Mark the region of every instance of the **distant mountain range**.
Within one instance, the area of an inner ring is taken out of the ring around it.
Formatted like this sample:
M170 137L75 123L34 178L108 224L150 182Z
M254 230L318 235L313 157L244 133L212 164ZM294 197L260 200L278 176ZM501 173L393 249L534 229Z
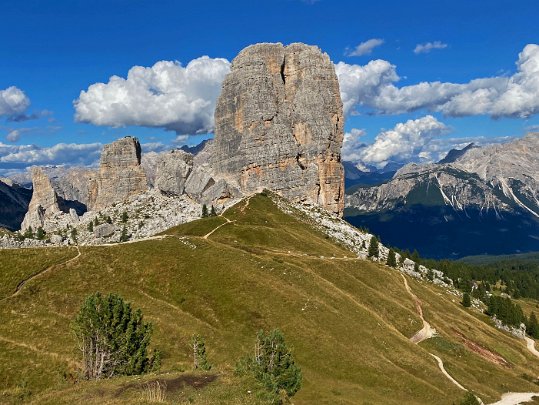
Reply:
M346 199L345 217L355 225L365 226L382 237L385 243L401 248L418 249L421 254L428 257L458 257L480 254L506 254L539 250L539 134L535 133L509 143L480 147L472 144L461 150L453 150L439 163L422 165L410 164L397 171L391 180L381 185L352 189Z
M19 229L21 223L28 208L28 205L32 195L32 191L26 188L20 186L7 179L0 178L0 228L4 228L10 230L14 230Z

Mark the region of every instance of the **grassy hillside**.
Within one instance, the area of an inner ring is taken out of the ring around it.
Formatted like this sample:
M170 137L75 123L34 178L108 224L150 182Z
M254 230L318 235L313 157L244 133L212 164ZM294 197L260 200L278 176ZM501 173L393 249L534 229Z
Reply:
M487 404L508 391L539 391L539 386L531 382L539 373L539 360L527 352L524 343L493 328L483 316L461 308L457 298L430 284L409 280L410 285L423 304L426 318L441 334L416 346L408 340L422 325L411 296L405 290L400 272L355 258L353 254L307 224L301 217L283 214L268 197L259 195L238 204L221 217L206 218L168 230L162 239L102 247L80 247L80 258L76 248L0 251L0 403L72 404L145 403L146 384L157 379L166 382L168 403L258 403L254 393L256 385L251 379L234 376L234 365L241 356L251 352L257 329L281 328L304 374L304 385L292 401L298 404L326 403L331 404L454 404L463 397L463 392L443 376L429 351L443 358L447 368L459 382L478 393ZM161 373L142 377L124 377L98 382L77 381L78 351L69 325L85 297L96 291L118 293L140 309L154 326L152 345L164 352ZM211 373L192 373L189 340L193 333L204 335L212 368ZM494 362L487 352L496 354L505 360ZM17 286L28 279L17 294Z

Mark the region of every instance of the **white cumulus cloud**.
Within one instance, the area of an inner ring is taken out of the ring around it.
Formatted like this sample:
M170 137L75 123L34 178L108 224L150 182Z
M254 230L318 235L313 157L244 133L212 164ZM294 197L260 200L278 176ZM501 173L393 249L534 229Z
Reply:
M371 54L374 48L378 47L384 43L384 39L373 38L368 40L361 43L351 50L348 50L344 53L348 56L361 56Z
M361 158L361 149L367 145L361 140L366 134L365 130L353 128L349 132L345 132L341 154L343 160L345 161L358 162Z
M440 112L448 116L489 115L493 117L517 117L524 118L539 113L539 45L530 44L525 46L516 63L517 71L511 76L499 76L475 79L463 84L444 82L423 82L413 85L398 87L394 84L400 80L395 66L384 60L374 60L363 66L339 62L335 66L340 85L345 114L350 114L357 110L380 114L397 114L411 112L422 109Z
M184 67L179 62L161 61L150 67L135 66L130 69L126 78L112 76L107 83L97 83L92 85L85 91L81 91L79 98L74 102L76 121L115 127L131 125L153 127L159 127L182 134L189 134L209 132L213 130L215 104L221 88L221 84L230 69L230 62L225 59L204 56L193 60Z
M447 48L448 45L440 41L436 41L432 42L429 42L421 44L417 44L413 52L416 54L424 53L428 53L433 50L436 49L443 49Z
M12 86L0 91L0 116L15 117L23 114L30 105L30 101L23 91L14 86Z
M393 129L380 132L376 137L374 143L362 149L359 154L359 160L363 163L376 166L378 168L383 168L391 161L404 163L418 159L426 159L423 148L430 143L432 139L436 138L449 132L449 128L443 123L439 121L431 115L426 116L415 120L409 120L404 123L397 124Z
M0 143L0 168L6 169L13 168L20 168L32 165L91 165L98 161L102 147L102 143L80 144L74 144L60 143L50 147L42 147L34 145L11 145Z

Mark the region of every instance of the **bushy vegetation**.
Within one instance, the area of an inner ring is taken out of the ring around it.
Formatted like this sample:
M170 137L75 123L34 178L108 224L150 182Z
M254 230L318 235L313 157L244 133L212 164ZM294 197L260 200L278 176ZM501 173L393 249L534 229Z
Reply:
M89 296L85 301L75 319L73 327L82 353L84 378L91 379L109 378L115 375L130 375L141 374L159 367L159 354L157 351L151 358L147 355L152 332L152 325L143 321L141 310L133 310L130 304L124 301L120 296L113 294L104 296L98 292Z
M281 403L286 398L292 397L301 388L302 378L302 374L300 369L296 364L292 354L285 342L284 336L280 330L276 329L266 332L262 330L258 332L254 348L254 356L243 358L238 365L238 369L239 373L248 373L254 376L255 379L260 382L273 402Z
M191 342L193 350L193 368L202 370L209 371L212 367L207 358L205 343L204 339L199 334L194 334Z

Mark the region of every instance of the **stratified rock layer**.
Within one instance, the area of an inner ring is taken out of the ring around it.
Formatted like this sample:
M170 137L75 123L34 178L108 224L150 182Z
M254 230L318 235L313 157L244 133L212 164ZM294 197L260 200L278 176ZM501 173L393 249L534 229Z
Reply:
M61 212L59 204L58 198L53 188L49 178L40 167L34 167L32 170L32 176L33 190L32 197L28 209L21 226L21 230L25 230L31 227L34 231L38 228L44 226L45 220Z
M344 204L344 178L340 152L343 140L343 115L338 82L333 65L328 56L315 47L302 44L292 44L286 47L281 44L257 44L244 49L233 61L231 73L225 79L215 112L215 137L212 147L211 165L216 174L233 183L237 183L242 192L249 193L268 188L292 200L317 204L338 215L342 215Z
M91 210L100 210L114 203L123 201L132 196L142 193L148 189L147 180L144 172L141 166L141 148L138 139L131 137L126 137L104 146L100 161L100 165L97 177L95 195L95 202L90 204Z

